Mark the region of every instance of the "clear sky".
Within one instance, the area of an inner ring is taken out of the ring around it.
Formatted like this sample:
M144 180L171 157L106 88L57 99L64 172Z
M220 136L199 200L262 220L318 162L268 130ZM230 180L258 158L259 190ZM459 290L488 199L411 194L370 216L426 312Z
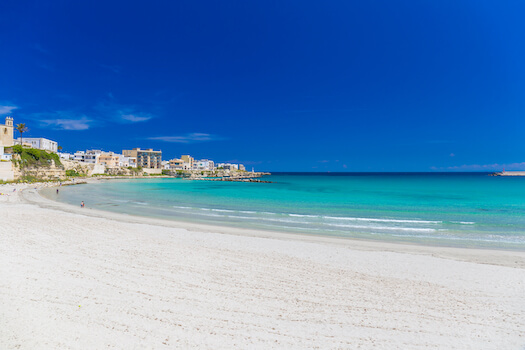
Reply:
M92 148L117 151L134 147L162 149L164 160L190 153L198 158L239 162L263 171L433 171L525 169L525 3L521 1L415 1L239 1L34 1L4 0L0 2L0 118L12 115L17 123L27 123L29 137L45 137L56 140L67 152Z

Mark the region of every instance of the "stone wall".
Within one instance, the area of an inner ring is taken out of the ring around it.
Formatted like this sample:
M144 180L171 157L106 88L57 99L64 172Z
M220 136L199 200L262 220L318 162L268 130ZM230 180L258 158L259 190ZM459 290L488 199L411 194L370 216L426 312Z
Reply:
M95 164L86 163L82 162L61 159L61 161L63 165L65 170L74 170L78 173L85 176L91 175L94 169Z
M13 165L11 161L0 161L0 180L5 182L6 181L12 181L14 180L14 176Z
M152 168L144 168L142 169L144 173L151 174L162 174L162 169Z

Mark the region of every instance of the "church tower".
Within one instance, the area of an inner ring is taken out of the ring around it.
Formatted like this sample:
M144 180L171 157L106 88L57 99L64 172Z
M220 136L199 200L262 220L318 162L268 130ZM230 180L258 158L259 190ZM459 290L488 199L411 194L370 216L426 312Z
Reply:
M6 147L10 147L14 145L14 135L13 118L11 117L6 117L5 121L5 125L0 125L0 146Z

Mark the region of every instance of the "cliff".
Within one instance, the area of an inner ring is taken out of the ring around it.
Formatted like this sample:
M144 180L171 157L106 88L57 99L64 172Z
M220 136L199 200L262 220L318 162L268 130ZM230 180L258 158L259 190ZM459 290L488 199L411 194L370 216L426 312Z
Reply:
M24 148L18 145L17 146L13 146L12 167L14 175L14 180L39 181L37 180L56 180L65 178L65 170L57 154L48 152L42 150L30 148Z

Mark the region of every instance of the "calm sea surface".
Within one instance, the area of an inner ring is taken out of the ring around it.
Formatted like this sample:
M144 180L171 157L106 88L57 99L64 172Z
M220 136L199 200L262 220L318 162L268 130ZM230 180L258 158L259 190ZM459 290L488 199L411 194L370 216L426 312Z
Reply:
M165 218L175 220L298 233L359 238L388 241L404 241L427 244L454 246L525 249L525 177L492 177L481 173L443 174L401 174L371 173L317 174L283 173L265 177L273 183L256 183L193 181L178 179L111 180L95 184L61 187L58 196L53 189L44 191L44 195L55 200L77 205L83 200L87 207L136 215Z

